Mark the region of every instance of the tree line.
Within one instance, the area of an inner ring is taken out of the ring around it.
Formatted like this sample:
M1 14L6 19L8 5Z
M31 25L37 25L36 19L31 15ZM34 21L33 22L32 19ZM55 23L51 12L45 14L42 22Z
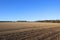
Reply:
M60 23L60 20L42 20L40 21L34 21L37 22L49 22L56 23Z
M31 21L34 22L49 22L56 23L60 23L60 20L39 20L37 21ZM32 22L30 21L23 20L20 20L16 21L0 21L1 22Z

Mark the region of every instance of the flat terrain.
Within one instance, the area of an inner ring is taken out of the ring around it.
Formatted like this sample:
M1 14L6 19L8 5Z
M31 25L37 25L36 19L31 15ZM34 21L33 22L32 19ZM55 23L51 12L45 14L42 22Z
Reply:
M60 40L60 23L48 23L34 22L3 22L1 23L0 24L0 40Z

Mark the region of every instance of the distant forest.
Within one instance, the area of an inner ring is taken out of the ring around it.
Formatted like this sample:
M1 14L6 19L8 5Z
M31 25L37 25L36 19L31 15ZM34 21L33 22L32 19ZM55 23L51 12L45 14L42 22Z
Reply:
M38 20L40 21L34 21L37 22L49 22L56 23L60 23L60 20L40 20L42 21Z
M12 21L0 21L1 22L14 22Z
M20 20L16 21L0 21L1 22L49 22L56 23L60 23L60 20L44 20L32 21Z

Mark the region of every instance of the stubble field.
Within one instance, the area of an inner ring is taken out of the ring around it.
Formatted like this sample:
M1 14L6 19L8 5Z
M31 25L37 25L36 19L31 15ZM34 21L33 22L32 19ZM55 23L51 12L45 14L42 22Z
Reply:
M0 23L0 40L60 40L60 23L48 23L34 22L2 22L4 23Z

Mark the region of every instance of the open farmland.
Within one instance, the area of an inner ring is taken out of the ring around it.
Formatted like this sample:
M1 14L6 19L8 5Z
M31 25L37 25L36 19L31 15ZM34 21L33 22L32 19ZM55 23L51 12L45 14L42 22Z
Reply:
M1 22L0 25L0 40L60 40L60 23L47 23L41 22L43 23L39 22Z

